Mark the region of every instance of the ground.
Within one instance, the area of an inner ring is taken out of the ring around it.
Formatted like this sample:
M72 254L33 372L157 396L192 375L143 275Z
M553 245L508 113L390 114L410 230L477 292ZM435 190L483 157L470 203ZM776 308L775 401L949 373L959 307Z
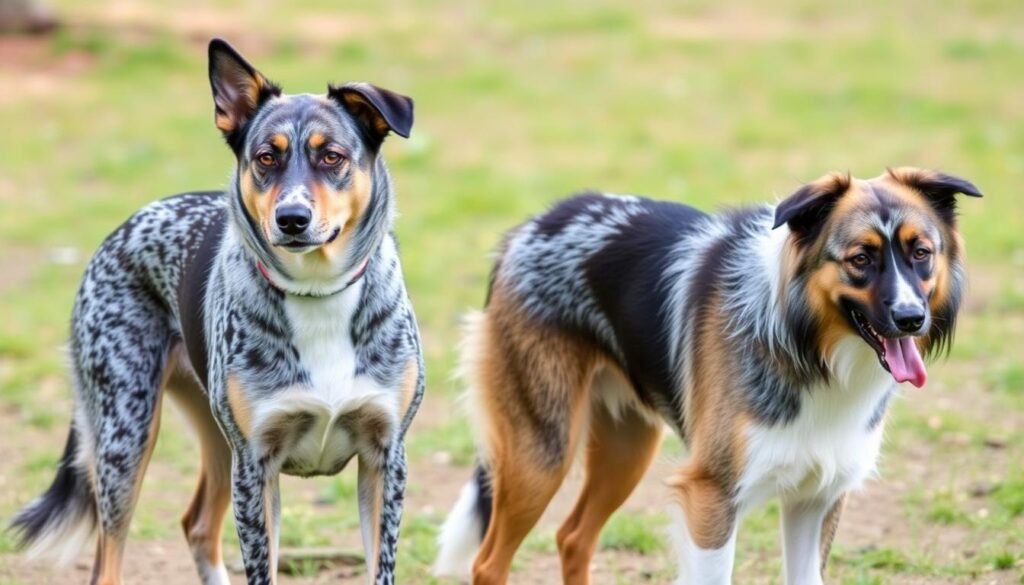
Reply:
M830 8L813 1L736 2L639 0L622 9L610 1L557 3L530 0L489 8L469 0L422 4L411 2L204 3L199 0L85 3L61 0L53 4L68 27L50 39L0 38L0 125L4 130L0 179L0 520L5 522L49 483L67 430L71 401L62 351L73 294L90 253L132 210L164 194L224 185L232 159L214 127L204 59L209 36L225 36L289 92L322 92L327 82L366 79L416 98L417 118L410 141L390 139L385 148L399 194L398 230L409 288L422 326L428 361L428 396L409 436L410 483L399 563L400 583L428 583L436 530L471 470L473 447L452 374L460 315L482 303L490 252L502 232L570 191L585 188L642 193L708 208L774 199L832 169L872 177L888 166L908 164L940 168L975 180L987 197L962 203L962 228L969 252L970 289L952 356L931 366L926 389L908 388L892 408L879 476L854 495L844 515L828 576L834 583L1023 583L1024 579L1024 209L1019 191L1024 175L1024 4L1011 0L966 3L874 0ZM178 523L193 487L197 451L179 417L168 410L132 530L126 572L129 583L196 583ZM675 572L665 530L666 491L661 484L686 451L670 437L646 480L605 530L594 566L595 583L667 583ZM353 474L349 469L337 478L284 481L283 543L290 546L336 546L359 550ZM780 580L777 510L772 505L747 517L740 536L736 582L769 584ZM559 573L552 534L572 504L578 476L569 481L516 559L513 583L552 583ZM0 585L87 582L90 554L66 569L25 564L14 552L10 534L0 536ZM285 583L363 582L357 569L342 568L281 580ZM229 525L224 550L237 561L237 542Z

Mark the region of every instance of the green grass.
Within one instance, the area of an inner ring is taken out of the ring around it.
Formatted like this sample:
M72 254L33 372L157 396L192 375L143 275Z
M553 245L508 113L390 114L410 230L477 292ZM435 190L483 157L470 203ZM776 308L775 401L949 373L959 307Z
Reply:
M992 570L1020 570L1024 537L1024 475L1012 462L1024 461L1024 282L1024 205L1018 191L1024 183L1024 51L1017 25L1024 17L1024 4L1013 0L831 4L804 0L776 0L771 3L643 0L625 6L606 0L560 4L530 0L487 7L465 0L426 4L400 0L382 11L376 3L315 0L250 10L229 1L140 4L141 26L125 26L100 3L54 2L73 25L43 42L35 60L13 65L0 56L0 87L0 123L7 137L0 161L0 374L0 439L15 459L0 465L0 519L5 519L47 485L65 436L71 401L62 352L72 300L86 260L102 239L136 208L168 193L223 186L233 160L214 127L202 39L183 14L216 23L266 74L292 92L321 92L327 82L366 79L415 97L417 119L411 140L388 139L385 150L399 195L398 231L407 281L423 332L428 366L428 407L450 416L413 429L407 450L415 466L450 465L453 477L468 478L475 453L467 422L452 404L460 385L452 380L461 314L482 304L490 256L502 232L575 189L644 193L708 208L774 199L832 169L872 177L889 165L934 166L975 180L987 197L963 202L961 223L974 273L966 311L950 360L932 368L929 388L894 402L881 474L900 493L896 510L917 544L884 535L868 546L845 547L841 536L830 572L834 582L865 584L931 577L973 580ZM167 416L132 534L139 539L181 538L178 519L194 486L196 450L176 417ZM336 478L286 486L282 543L299 545L351 542L358 529L354 472ZM658 579L670 571L663 519L650 513L620 511L602 534L600 555L644 555ZM770 504L744 520L737 562L740 582L774 583L779 568L778 507ZM407 512L399 567L401 582L427 583L442 503ZM526 571L539 556L555 554L551 526L530 536L515 566ZM16 561L0 555L0 583L24 583L7 575ZM969 485L983 481L995 488L981 497L966 496ZM408 488L415 497L434 495L413 474ZM678 440L668 438L665 451L678 460L686 454ZM950 556L946 537L973 554ZM238 551L230 519L225 551ZM0 534L0 553L12 549L10 535ZM614 581L635 582L636 574L625 569Z
M628 551L648 555L666 550L665 530L665 518L660 516L655 517L631 514L616 514L611 518L602 531L599 545L602 550L613 550Z

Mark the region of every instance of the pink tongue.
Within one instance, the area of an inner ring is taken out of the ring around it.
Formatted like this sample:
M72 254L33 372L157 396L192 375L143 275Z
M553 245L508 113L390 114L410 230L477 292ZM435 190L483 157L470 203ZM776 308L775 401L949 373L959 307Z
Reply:
M900 383L909 381L915 386L919 388L924 385L927 375L925 367L913 337L905 337L898 339L884 338L885 360L895 380Z

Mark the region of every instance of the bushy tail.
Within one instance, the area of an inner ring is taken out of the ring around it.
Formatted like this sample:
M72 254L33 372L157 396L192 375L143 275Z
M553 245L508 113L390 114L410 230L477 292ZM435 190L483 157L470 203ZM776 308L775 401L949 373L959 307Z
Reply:
M93 535L98 521L94 494L85 472L76 463L79 437L73 424L55 478L47 491L33 502L21 510L13 520L9 529L17 535L19 548L24 550L30 559L53 558L60 563L67 563L73 560Z
M488 470L483 464L478 463L471 481L464 486L456 503L442 526L438 540L439 552L434 567L434 573L439 576L470 577L472 564L490 522L493 495Z

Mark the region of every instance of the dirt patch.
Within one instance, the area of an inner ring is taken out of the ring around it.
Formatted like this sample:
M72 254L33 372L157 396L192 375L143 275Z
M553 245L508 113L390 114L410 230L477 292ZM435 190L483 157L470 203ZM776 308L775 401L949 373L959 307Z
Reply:
M0 36L0 87L4 87L6 91L0 92L0 107L12 104L48 98L68 89L72 81L77 79L93 66L95 59L84 51L69 51L58 55L54 53L51 38L43 36Z

